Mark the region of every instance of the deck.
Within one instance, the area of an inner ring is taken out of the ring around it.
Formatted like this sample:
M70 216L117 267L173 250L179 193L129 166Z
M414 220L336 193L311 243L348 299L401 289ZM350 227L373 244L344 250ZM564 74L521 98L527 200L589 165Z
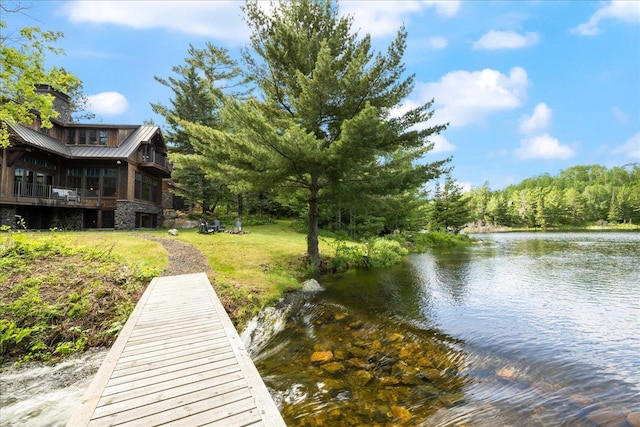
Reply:
M154 278L141 298L89 387L81 403L66 426L155 426L159 425L182 426L285 426L283 419L210 283L205 273Z

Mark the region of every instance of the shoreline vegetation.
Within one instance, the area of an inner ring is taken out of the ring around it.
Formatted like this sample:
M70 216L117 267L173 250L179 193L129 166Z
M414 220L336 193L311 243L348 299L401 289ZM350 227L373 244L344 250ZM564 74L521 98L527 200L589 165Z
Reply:
M399 233L358 243L329 236L321 238L322 268L318 271L308 270L305 255L305 234L294 230L290 221L278 221L270 224L245 227L246 233L241 235L224 233L209 235L198 234L196 229L181 229L177 236L168 236L165 229L128 232L90 231L74 232L20 232L0 234L0 365L38 361L53 363L93 347L111 346L144 290L153 277L178 271L194 272L205 270L237 328L241 331L248 321L266 306L274 303L286 293L300 289L303 279L324 274L338 274L349 269L383 267L397 263L410 252L424 252L430 249L472 244L475 240L465 235L455 235L443 232L417 233ZM197 249L206 260L194 261L193 251L177 256L166 250L179 251L176 245L165 245L176 242ZM572 229L583 230L639 231L640 227L602 226ZM481 231L465 230L472 232L535 231L484 227ZM169 268L171 263L178 263L180 268Z
M464 230L465 233L472 234L494 233L513 232L579 232L602 231L620 232L629 231L640 231L640 224L625 223L621 224L612 224L606 223L582 225L578 226L566 225L554 227L548 227L544 228L538 227L513 227L490 224L476 224L475 223L467 226Z

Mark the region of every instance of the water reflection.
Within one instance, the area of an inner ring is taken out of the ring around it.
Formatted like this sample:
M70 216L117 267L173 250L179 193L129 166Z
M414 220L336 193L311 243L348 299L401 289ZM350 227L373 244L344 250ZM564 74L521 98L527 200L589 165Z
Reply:
M467 291L469 278L471 269L470 265L471 255L468 250L454 250L456 251L437 252L433 265L439 286L448 294L453 302L460 305L464 302Z
M486 243L462 250L436 252L410 257L406 263L392 268L354 273L322 282L328 290L290 302L285 325L258 356L258 366L281 403L286 419L293 425L471 425L476 426L629 425L628 417L640 416L640 282L637 275L640 262L640 234L568 233L544 234L526 233L482 236Z

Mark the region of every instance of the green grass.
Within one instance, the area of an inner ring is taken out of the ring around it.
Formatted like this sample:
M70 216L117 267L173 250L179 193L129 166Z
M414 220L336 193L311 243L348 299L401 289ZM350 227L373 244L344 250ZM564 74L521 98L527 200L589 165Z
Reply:
M126 232L27 232L0 234L0 355L12 360L54 360L87 347L111 344L132 310L146 285L169 265L168 255L162 244L148 237L175 239L193 245L204 254L210 267L209 278L236 327L241 330L250 318L289 291L299 289L303 280L311 273L306 266L306 235L294 230L287 220L269 224L244 227L245 234L218 233L206 235L199 234L196 229L180 229L177 236L169 236L165 230ZM400 258L407 251L400 245L408 245L403 236L395 236L394 242L377 239L362 244L325 237L320 239L320 252L327 269L384 265ZM421 246L452 244L450 236L421 236Z

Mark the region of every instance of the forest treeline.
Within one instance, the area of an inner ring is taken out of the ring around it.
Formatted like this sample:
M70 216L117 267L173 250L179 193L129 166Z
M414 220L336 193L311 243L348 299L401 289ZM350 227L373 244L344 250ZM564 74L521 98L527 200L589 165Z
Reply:
M603 224L640 223L640 164L632 163L624 166L607 168L599 165L575 166L564 170L555 176L544 174L526 179L519 183L500 190L491 191L488 183L467 193L472 219L478 226L487 225L501 226L545 228L561 226L580 226L594 224Z

